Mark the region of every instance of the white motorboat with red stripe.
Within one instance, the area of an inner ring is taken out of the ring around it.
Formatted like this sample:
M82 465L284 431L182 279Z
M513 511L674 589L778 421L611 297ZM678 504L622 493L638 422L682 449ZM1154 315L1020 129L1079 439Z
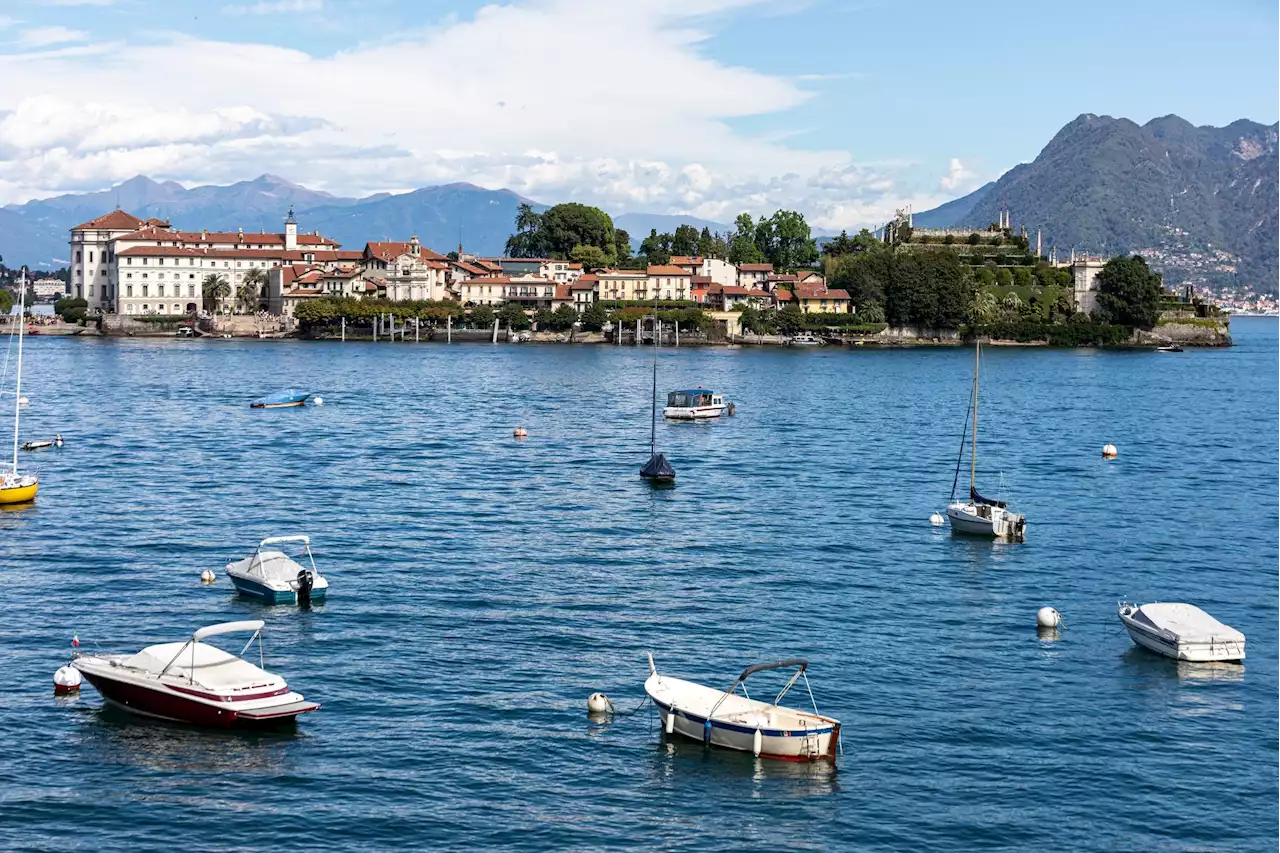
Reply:
M263 620L247 620L210 625L196 630L187 641L151 645L133 655L76 654L71 662L108 702L144 716L217 727L249 727L293 721L299 714L315 710L321 706L290 690L283 678L241 658L257 639L261 665ZM238 656L201 641L213 636L246 632L253 634Z
M649 660L651 674L645 683L645 692L658 708L664 732L669 735L678 734L708 744L752 753L756 756L794 761L835 760L839 747L840 721L819 714L815 702L813 713L781 706L779 702L799 679L803 678L812 702L813 696L805 674L809 663L802 659L791 659L748 666L726 692L684 680L659 674L650 653ZM749 698L745 683L748 677L757 672L792 668L796 670L771 703Z

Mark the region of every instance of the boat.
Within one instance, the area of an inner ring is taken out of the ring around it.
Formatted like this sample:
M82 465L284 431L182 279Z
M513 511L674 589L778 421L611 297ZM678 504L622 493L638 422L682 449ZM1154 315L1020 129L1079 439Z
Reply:
M654 338L653 383L651 395L651 457L640 470L640 477L652 483L659 484L673 483L676 477L676 472L664 455L656 451L657 393L657 352L660 335L658 331L658 314L655 306L654 315L655 331Z
M791 337L787 342L787 346L798 347L819 347L825 345L825 341L816 336L806 332Z
M26 400L21 393L24 321L22 300L19 300L17 330L18 342L15 391L13 449L13 459L11 468L0 475L0 505L12 505L29 503L35 500L38 491L39 479L37 474L20 472L18 463L19 443L20 413ZM19 292L25 292L26 282L24 267Z
M257 399L250 403L250 408L276 408L302 406L312 393L293 389L282 389Z
M780 701L802 676L813 700L805 673L809 662L798 658L747 666L726 692L681 679L659 674L651 653L649 659L650 674L645 683L645 692L658 709L664 733L681 735L707 744L751 753L761 757L796 761L835 760L839 749L840 721L819 714L815 702L813 713L781 706ZM745 683L749 676L759 672L792 668L796 670L771 703L750 698Z
M717 394L709 389L698 389L673 391L668 394L667 403L663 410L663 417L678 420L696 420L718 418L730 408L721 394Z
M1180 346L1176 344L1168 344L1170 345L1161 346L1156 348L1156 352L1177 353L1184 352L1184 349Z
M259 599L270 604L291 604L323 601L327 593L328 581L316 569L308 535L292 535L271 537L262 540L251 556L228 564L225 569L237 591L242 595ZM305 565L299 563L276 546L300 545Z
M1118 616L1134 642L1147 649L1179 661L1196 662L1242 662L1245 658L1245 635L1222 623L1198 607L1185 603L1157 602L1141 605L1122 601L1118 608Z
M1026 521L1024 516L1009 509L1005 501L986 497L976 490L976 441L978 425L978 394L980 351L980 343L975 343L974 375L969 406L972 417L970 484L968 500L954 500L966 437L963 433L951 495L946 511L953 534L980 536L1012 541L1023 541L1025 537ZM966 431L969 431L969 418L966 412Z
M82 673L107 702L140 715L172 721L227 728L250 727L291 722L300 714L316 710L320 705L291 690L283 678L262 668L261 619L214 624L198 629L187 640L149 646L134 654L74 654L70 665ZM241 655L258 639L259 666L203 641L211 636L248 632L252 634Z
M24 451L37 451L46 449L55 446L55 441L51 439L47 440L35 440L22 443L20 449Z

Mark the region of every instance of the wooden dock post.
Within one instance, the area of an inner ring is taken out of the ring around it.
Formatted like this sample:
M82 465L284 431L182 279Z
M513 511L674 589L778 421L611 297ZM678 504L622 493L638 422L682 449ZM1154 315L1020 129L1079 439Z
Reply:
M451 314L447 316L447 342L451 344L452 320L452 316Z
M341 319L341 341L345 343L345 315Z
M674 339L675 345L678 349L679 343L679 325L678 320L674 320L674 332L675 337Z
M495 318L492 333L491 343L496 343L497 339L499 324L499 319Z

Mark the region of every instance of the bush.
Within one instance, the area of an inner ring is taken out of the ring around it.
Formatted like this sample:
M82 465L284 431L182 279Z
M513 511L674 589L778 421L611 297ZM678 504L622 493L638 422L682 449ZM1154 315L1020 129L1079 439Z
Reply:
M473 328L487 329L493 326L496 315L492 308L486 305L481 305L473 308L467 315L467 319L469 323Z
M1023 343L1046 341L1051 346L1071 347L1088 346L1115 346L1127 344L1131 340L1133 329L1127 326L1094 323L1086 321L1063 324L1051 324L1032 321L1010 322L973 326L966 328L966 337L987 337L1000 340L1011 340Z
M548 323L549 327L554 331L561 332L567 331L572 328L574 323L578 321L578 315L576 310L570 305L562 305L551 313Z
M974 232L969 235L966 239L967 244L971 246L977 246L981 241L981 237L978 233Z
M1003 238L998 235L990 238L988 242L991 246L996 247L1001 246L1003 242Z
M599 332L609 317L608 313L600 303L593 303L584 310L581 316L582 328L587 331Z
M943 237L943 243L946 245L953 245L955 242L955 236L951 234L948 234Z
M65 297L55 301L54 311L64 322L71 323L82 321L86 317L88 303L85 299Z

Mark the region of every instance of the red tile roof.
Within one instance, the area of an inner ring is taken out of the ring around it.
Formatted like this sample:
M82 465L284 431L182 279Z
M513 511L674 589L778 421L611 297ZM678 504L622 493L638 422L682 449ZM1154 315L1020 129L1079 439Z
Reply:
M742 264L738 265L738 271L755 272L773 272L773 265L770 263L751 263L747 264Z
M509 284L512 279L508 276L480 276L469 280L464 284Z
M690 275L690 271L674 265L669 264L667 265L649 265L646 272L650 275L675 276L686 276Z
M405 254L412 254L412 243L397 241L381 241L366 243L366 252L380 260L391 261ZM424 260L431 261L448 261L446 257L429 249L419 246L419 257Z
M828 289L823 285L798 284L795 289L795 294L798 299L805 299L849 300L849 296L847 292L841 289Z
M452 261L452 265L473 276L483 276L486 272L483 268L471 263L459 261Z
M117 209L108 213L90 220L74 227L72 231L93 229L116 230L135 230L146 224L144 220L118 209Z
M701 265L703 258L700 256L672 256L670 259L670 263L674 265Z
M779 302L787 302L791 301L792 297L791 291L783 288L779 288L774 291L774 298Z
M123 241L152 241L186 244L209 245L217 243L229 243L247 248L251 246L282 247L286 244L285 235L276 233L184 231L168 230L150 224L144 225L130 233L116 239ZM332 239L312 234L298 234L296 240L298 246L330 246L335 248L341 245Z
M561 284L556 286L555 295L555 301L566 301L572 298L570 293L571 285Z
M594 274L590 273L586 273L573 282L570 286L572 290L594 290L598 285L598 277Z

